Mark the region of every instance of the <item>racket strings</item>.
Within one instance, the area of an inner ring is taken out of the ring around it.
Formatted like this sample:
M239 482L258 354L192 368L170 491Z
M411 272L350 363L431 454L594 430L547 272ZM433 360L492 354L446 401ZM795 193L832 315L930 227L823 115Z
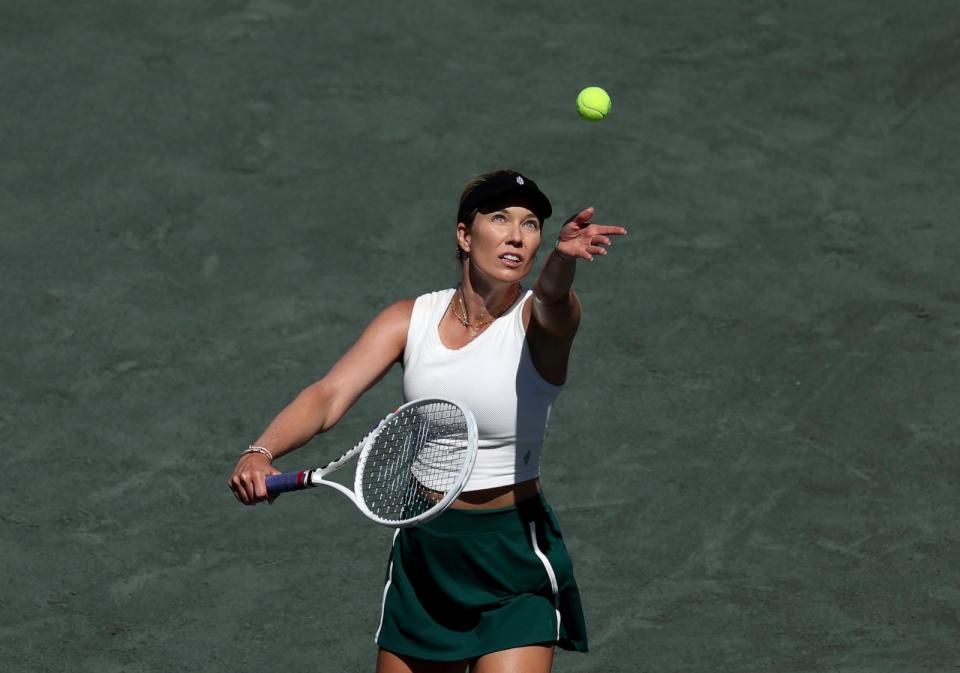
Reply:
M376 516L387 521L402 521L417 517L438 504L449 491L458 485L467 456L468 436L467 421L458 406L449 403L431 402L420 406L410 407L390 420L375 438L358 467L361 471L359 493L367 508Z

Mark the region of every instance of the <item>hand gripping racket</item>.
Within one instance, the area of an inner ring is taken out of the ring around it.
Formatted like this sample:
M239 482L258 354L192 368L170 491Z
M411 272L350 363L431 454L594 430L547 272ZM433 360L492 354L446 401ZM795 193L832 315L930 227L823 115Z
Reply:
M333 487L348 496L362 513L377 523L398 528L416 525L437 516L457 498L472 472L477 452L477 425L472 413L464 406L454 401L437 398L423 398L406 403L388 415L364 438L338 459L318 469L267 476L266 487L269 496L322 485ZM323 478L342 467L359 453L353 489Z

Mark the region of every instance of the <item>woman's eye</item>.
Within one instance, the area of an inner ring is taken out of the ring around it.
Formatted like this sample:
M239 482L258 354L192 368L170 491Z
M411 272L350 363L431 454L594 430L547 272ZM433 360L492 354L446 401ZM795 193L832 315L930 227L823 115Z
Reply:
M500 219L501 220L506 220L506 218L504 215L500 214L495 214L493 219L496 220Z
M536 228L537 226L537 222L533 220L529 220L524 222L524 226L528 227L529 228Z

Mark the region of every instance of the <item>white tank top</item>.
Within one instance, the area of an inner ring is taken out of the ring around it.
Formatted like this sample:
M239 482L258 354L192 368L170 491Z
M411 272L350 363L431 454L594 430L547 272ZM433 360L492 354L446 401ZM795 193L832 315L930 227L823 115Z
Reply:
M505 312L472 341L456 351L445 347L440 340L438 327L456 289L447 289L422 295L415 300L403 356L403 389L405 401L426 397L444 397L462 402L474 413L478 427L479 449L473 473L464 490L469 491L514 484L539 476L540 453L552 405L561 388L544 380L532 363L522 318L522 306L533 293L529 289Z

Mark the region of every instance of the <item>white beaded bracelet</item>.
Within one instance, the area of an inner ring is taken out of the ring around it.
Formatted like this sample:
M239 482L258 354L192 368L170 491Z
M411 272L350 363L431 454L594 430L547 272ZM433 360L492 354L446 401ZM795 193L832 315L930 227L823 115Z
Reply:
M241 456L252 453L259 453L266 456L271 464L273 460L273 454L264 447L251 445L241 453Z

